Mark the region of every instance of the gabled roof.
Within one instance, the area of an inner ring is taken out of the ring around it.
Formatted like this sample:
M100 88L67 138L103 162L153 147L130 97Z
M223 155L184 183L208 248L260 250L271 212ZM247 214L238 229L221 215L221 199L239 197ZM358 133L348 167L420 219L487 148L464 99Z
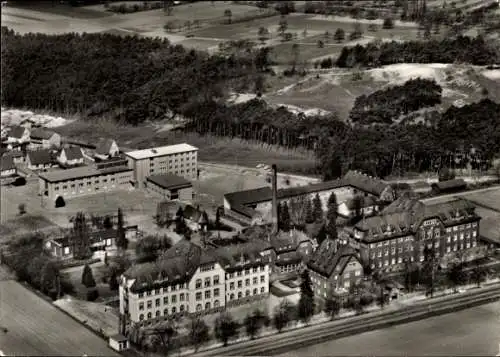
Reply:
M18 139L22 138L23 135L27 129L23 127L19 126L12 126L9 131L7 136L10 137Z
M450 226L458 224L464 221L470 221L480 219L474 211L475 207L469 202L463 199L457 199L442 203L434 204L424 204L423 202L413 199L406 199L402 198L397 200L387 207L380 215L364 219L356 224L355 228L368 234L363 238L367 241L375 241L382 240L388 237L403 236L415 234L423 221L428 219L437 218L446 226Z
M152 175L147 177L147 181L149 181L165 189L179 189L183 188L192 187L192 183L183 177L171 174L162 174L158 175Z
M373 206L377 204L377 200L371 196L360 196L359 198L361 202L361 208L365 208ZM353 198L348 200L344 202L348 209L353 211L356 207L356 199Z
M350 171L343 177L343 181L354 187L377 196L380 196L382 193L389 185L388 183L380 179L361 173L357 171Z
M190 205L186 205L183 211L184 218L190 220L194 222L199 222L199 219L200 221L202 215L202 211L197 209L194 207Z
M250 266L266 264L269 262L269 257L262 256L260 253L269 248L269 243L261 240L256 240L234 245L223 246L212 250L207 251L207 253L215 257L216 259L226 271L231 271L245 269Z
M38 165L49 164L52 162L52 158L51 151L47 149L45 150L28 151L27 156L28 158L29 156L30 163L33 165Z
M57 135L56 134L55 132L40 128L36 128L31 131L30 136L32 139L45 140L49 140L53 135Z
M311 242L311 239L304 233L300 231L296 230L291 230L288 232L280 231L276 234L272 234L270 237L270 244L277 254L281 254L286 252L295 251L300 244L304 242Z
M349 260L353 257L359 261L360 259L356 250L349 245L339 245L337 250L335 242L329 239L325 239L307 263L308 268L325 277L330 278L334 272L338 275L342 273Z
M0 157L0 171L6 171L10 170L15 169L14 161L12 156L4 156Z
M437 188L442 191L464 188L468 187L467 186L467 183L462 179L454 179L450 180L434 183L431 185L433 188Z
M106 140L101 140L98 144L95 151L97 154L104 155L108 155L110 152L111 148L114 142L116 145L116 142L112 139L104 139Z
M69 148L65 148L61 149L65 152L66 158L68 160L74 160L83 159L82 149L79 147L67 147Z

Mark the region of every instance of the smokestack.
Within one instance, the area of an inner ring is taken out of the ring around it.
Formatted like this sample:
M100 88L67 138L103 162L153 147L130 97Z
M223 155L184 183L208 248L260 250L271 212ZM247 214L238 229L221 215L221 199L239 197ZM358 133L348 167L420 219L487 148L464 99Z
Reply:
M272 166L272 215L273 233L277 233L278 231L278 216L277 195L277 167L274 163Z

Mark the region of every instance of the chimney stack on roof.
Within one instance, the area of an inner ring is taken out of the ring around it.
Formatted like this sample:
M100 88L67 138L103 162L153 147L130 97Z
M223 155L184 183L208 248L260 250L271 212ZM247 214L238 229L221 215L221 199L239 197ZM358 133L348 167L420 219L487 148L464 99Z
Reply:
M274 163L272 166L272 217L273 233L277 233L278 231L278 216L277 195L277 167Z

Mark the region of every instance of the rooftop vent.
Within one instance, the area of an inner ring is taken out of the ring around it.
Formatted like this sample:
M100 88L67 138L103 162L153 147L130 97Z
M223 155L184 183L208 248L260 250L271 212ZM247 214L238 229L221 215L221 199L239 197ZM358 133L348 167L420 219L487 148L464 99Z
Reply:
M157 150L155 149L151 149L151 150L153 154L157 154Z

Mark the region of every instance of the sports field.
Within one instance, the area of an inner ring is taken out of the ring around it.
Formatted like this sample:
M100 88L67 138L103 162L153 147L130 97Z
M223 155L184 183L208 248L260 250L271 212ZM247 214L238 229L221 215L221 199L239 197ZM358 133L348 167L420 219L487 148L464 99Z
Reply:
M4 355L33 356L81 356L85 354L91 356L120 356L107 346L107 342L91 332L49 303L36 295L17 282L12 280L0 281L0 327L5 328L6 332L0 330L0 347Z

